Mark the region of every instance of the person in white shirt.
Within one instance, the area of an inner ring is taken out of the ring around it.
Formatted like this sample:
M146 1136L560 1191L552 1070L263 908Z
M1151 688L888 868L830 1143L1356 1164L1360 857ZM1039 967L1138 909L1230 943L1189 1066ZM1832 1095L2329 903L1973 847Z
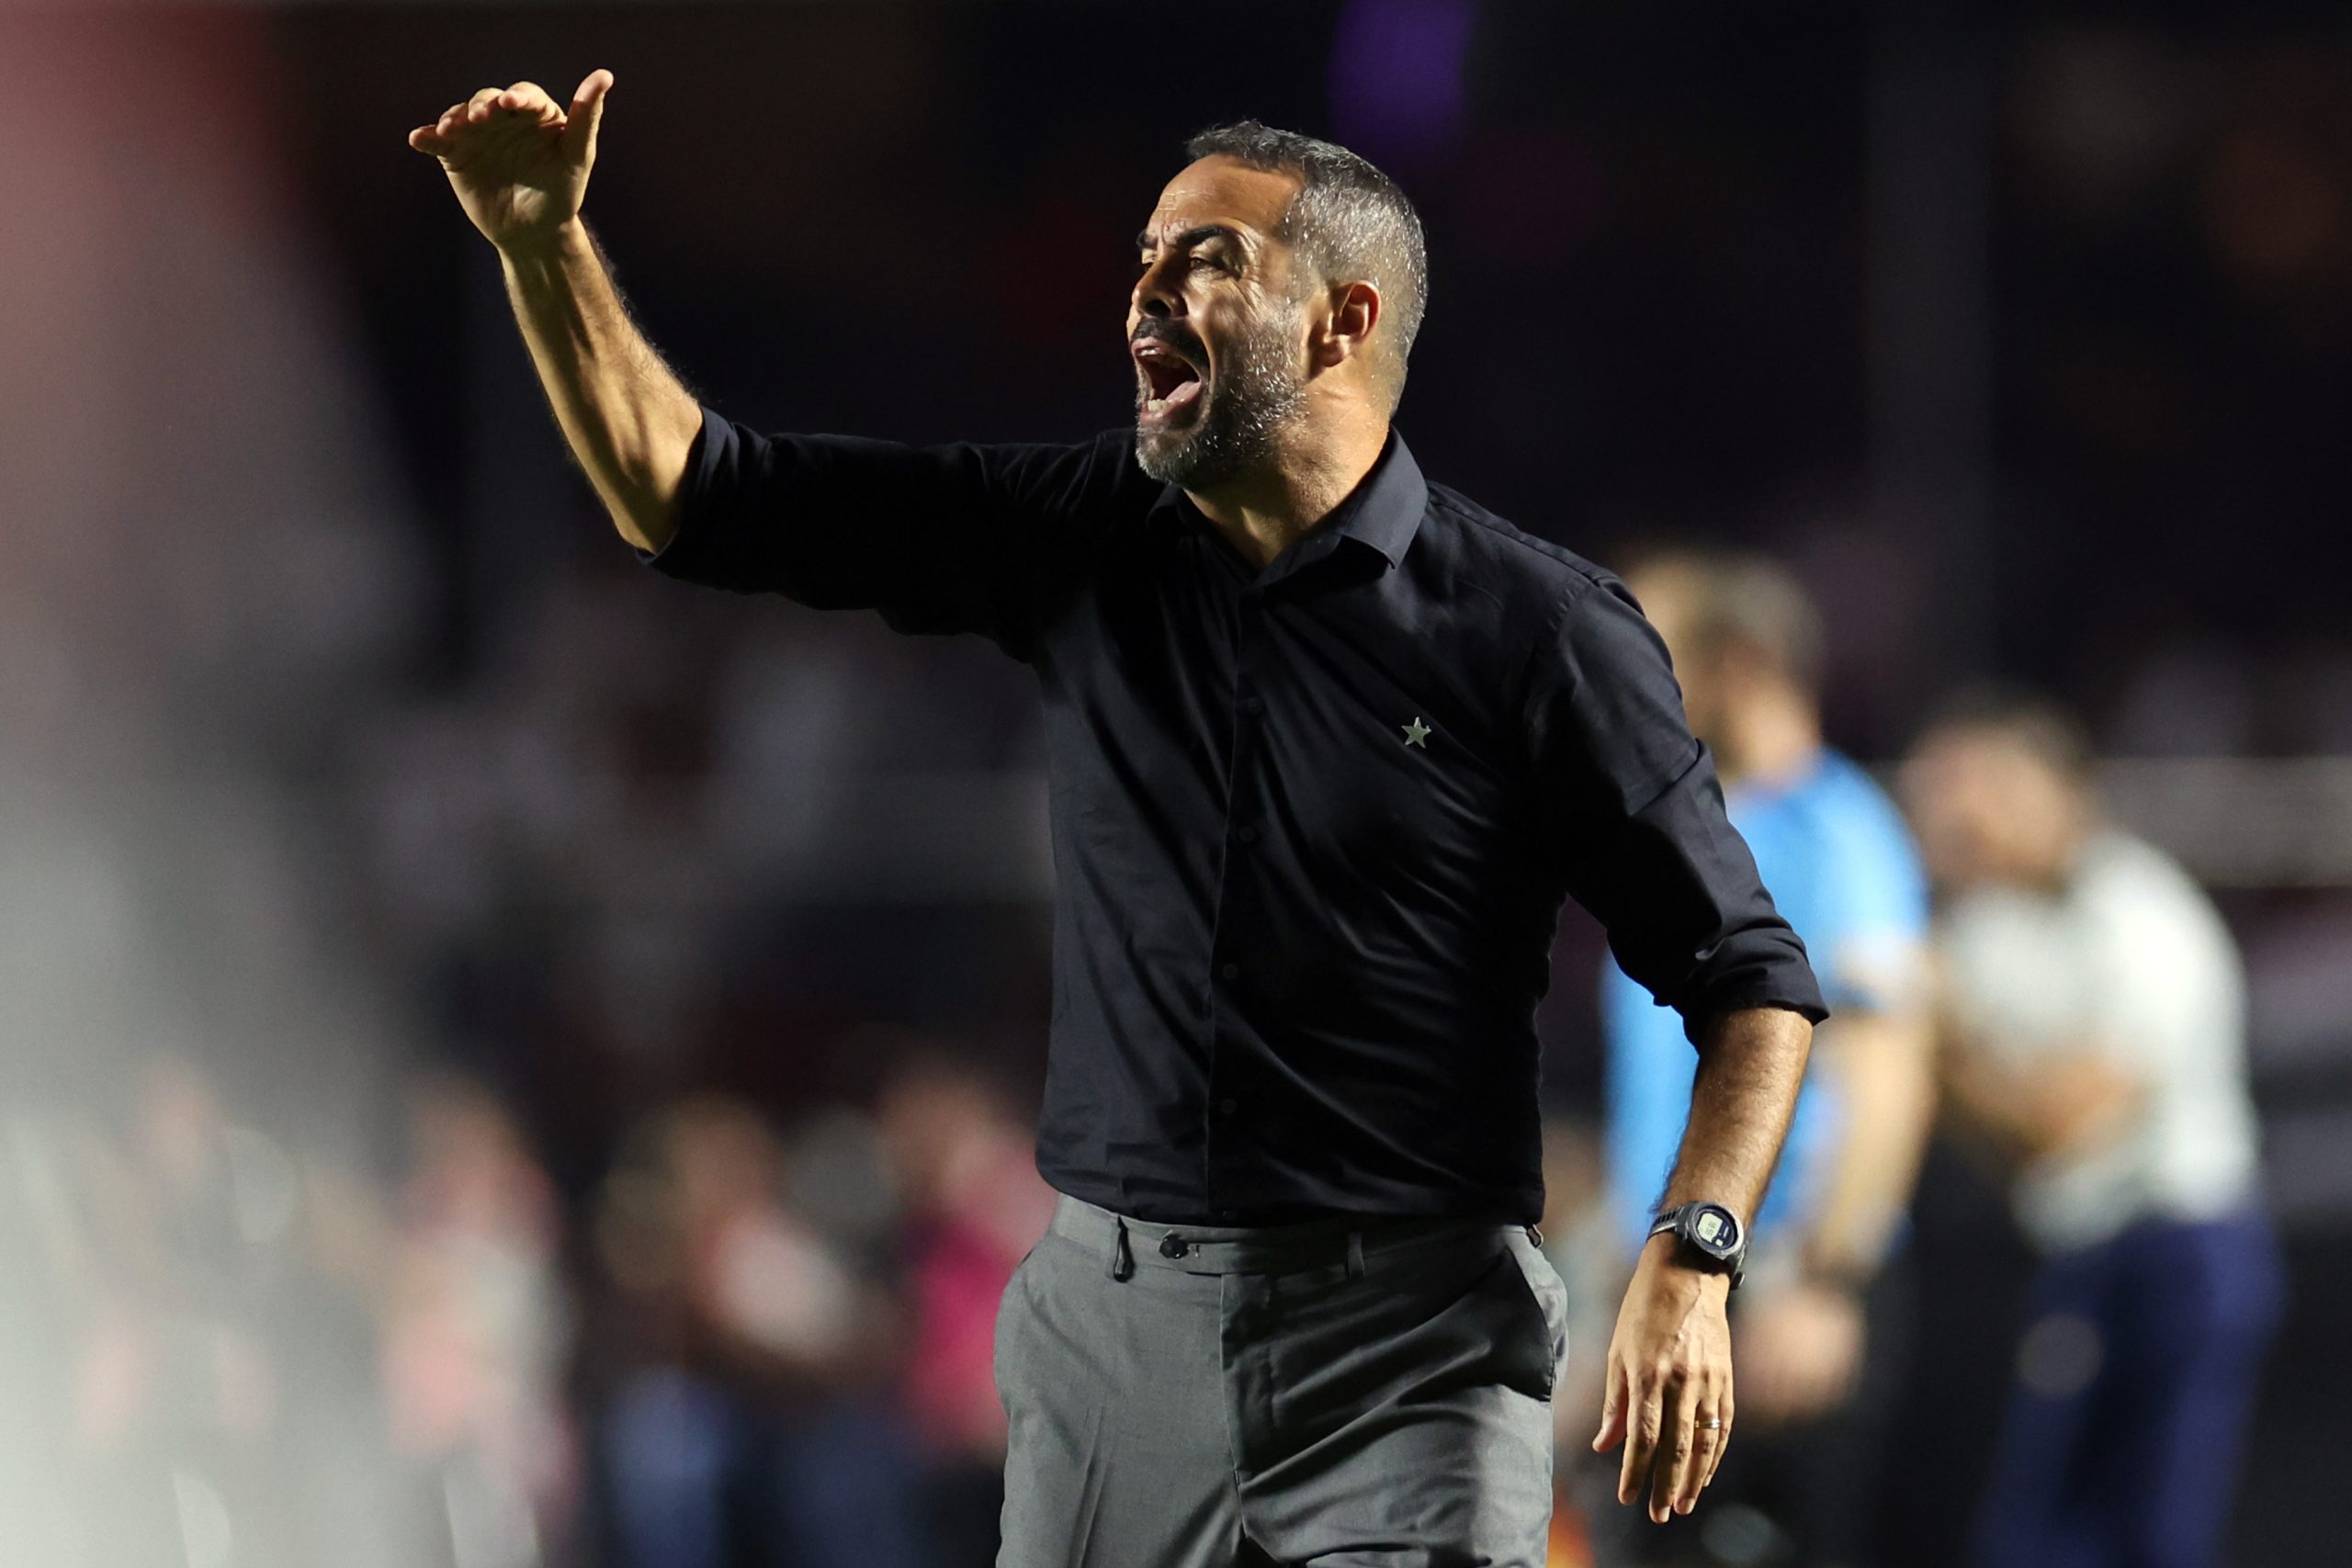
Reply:
M2029 700L1987 696L1954 709L1925 733L1905 770L1903 788L1939 900L1936 946L1945 979L1939 1077L1947 1116L2006 1160L2017 1221L2044 1258L2031 1292L2011 1401L1973 1544L1978 1568L2183 1568L2212 1562L2233 1493L2236 1451L2283 1290L2276 1247L2260 1202L2256 1119L2245 1081L2245 979L2235 945L2214 907L2177 863L2102 818L2090 780L2088 749L2062 713Z

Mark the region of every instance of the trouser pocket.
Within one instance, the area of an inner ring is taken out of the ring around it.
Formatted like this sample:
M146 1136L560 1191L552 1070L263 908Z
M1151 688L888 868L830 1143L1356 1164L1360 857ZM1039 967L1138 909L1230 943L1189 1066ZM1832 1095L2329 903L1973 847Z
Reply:
M1539 1382L1542 1397L1549 1400L1556 1390L1557 1380L1567 1353L1567 1310L1566 1288L1540 1247L1523 1231L1507 1232L1503 1242L1509 1257L1506 1273L1530 1314L1526 1329L1531 1346L1538 1349L1543 1362Z

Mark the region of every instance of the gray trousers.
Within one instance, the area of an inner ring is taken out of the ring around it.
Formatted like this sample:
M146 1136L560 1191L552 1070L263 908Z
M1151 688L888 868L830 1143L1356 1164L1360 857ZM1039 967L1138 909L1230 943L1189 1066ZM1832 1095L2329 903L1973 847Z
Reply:
M1327 1568L1542 1568L1553 1499L1552 1393L1566 1348L1566 1291L1524 1227L1488 1221L1324 1222L1250 1229L1166 1226L1125 1218L1064 1196L1048 1232L1012 1277L997 1317L994 1368L1011 1425L999 1568L1236 1568L1269 1563Z

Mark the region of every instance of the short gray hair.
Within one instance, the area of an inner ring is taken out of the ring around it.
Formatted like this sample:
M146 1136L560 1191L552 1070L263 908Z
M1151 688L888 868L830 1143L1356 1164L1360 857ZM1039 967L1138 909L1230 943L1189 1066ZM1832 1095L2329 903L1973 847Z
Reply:
M1303 183L1284 216L1279 234L1331 280L1372 282L1379 291L1395 353L1389 373L1391 405L1401 393L1408 357L1425 312L1429 287L1425 238L1416 209L1396 183L1361 155L1331 142L1245 120L1211 127L1190 139L1183 150L1192 161L1220 155L1262 172L1295 174Z

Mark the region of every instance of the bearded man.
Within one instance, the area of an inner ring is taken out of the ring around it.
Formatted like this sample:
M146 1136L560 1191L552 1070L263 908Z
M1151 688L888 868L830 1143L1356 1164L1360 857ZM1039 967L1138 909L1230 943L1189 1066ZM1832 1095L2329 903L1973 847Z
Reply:
M1001 1564L1541 1565L1553 1500L1552 1396L1566 1342L1563 1290L1532 1234L1542 1202L1534 1013L1561 906L1572 895L1602 920L1624 970L1680 1013L1701 1055L1679 1161L1619 1318L1596 1448L1623 1443L1620 1500L1687 1515L1723 1453L1733 1415L1724 1301L1793 1106L1821 998L1799 941L1775 910L1687 723L1663 647L1614 577L1428 481L1391 425L1428 290L1421 224L1396 183L1344 148L1248 122L1203 133L1148 217L1125 326L1137 382L1135 424L1076 445L938 446L751 432L691 397L632 324L579 214L612 76L595 72L565 106L528 82L482 91L412 132L500 254L513 305L564 434L625 539L665 575L827 609L873 608L899 631L979 634L1035 670L1045 704L1057 872L1053 1020L1037 1161L1062 1198L999 1311L996 1372L1011 1422Z

